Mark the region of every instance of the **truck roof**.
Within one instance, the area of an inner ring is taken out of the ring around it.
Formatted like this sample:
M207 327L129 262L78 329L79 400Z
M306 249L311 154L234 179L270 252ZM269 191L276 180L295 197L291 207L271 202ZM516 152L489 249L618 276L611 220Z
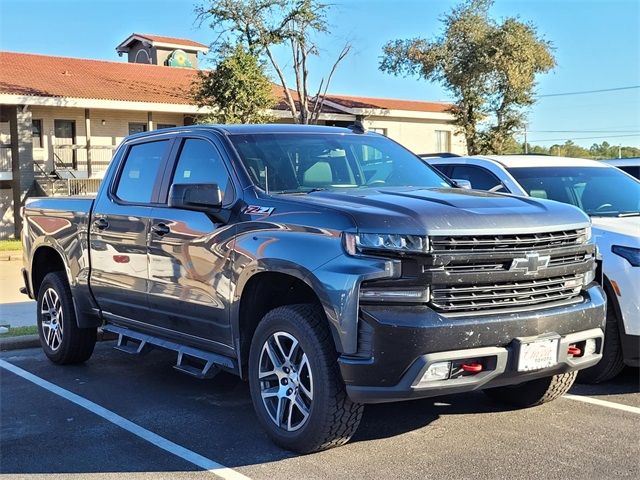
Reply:
M165 130L169 131L213 130L226 135L247 134L272 133L314 133L337 134L350 134L358 132L350 128L313 125L279 124L236 124L230 125L204 124L179 127L173 127ZM128 138L138 138L159 133L163 131L153 130L132 135Z

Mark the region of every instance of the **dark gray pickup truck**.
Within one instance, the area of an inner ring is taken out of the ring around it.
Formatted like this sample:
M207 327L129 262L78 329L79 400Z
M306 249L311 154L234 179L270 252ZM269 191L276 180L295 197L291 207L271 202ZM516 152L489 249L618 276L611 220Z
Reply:
M604 295L595 282L595 251L588 217L576 208L555 202L460 189L392 140L357 129L280 125L184 127L129 136L119 147L95 198L33 198L24 207L24 291L38 302L38 325L43 351L56 364L84 362L92 355L98 327L118 334L117 349L137 355L157 347L177 352L176 368L197 377L210 377L222 370L247 378L257 418L277 444L304 453L346 443L359 425L364 404L411 399L482 389L493 399L526 408L551 400L569 390L577 370L594 365L601 357L605 311Z

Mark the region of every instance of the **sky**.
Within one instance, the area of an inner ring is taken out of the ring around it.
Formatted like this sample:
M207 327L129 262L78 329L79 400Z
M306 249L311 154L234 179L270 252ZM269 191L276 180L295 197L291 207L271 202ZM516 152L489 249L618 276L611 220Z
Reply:
M558 66L550 73L538 77L536 91L540 98L530 110L527 129L529 142L546 146L570 139L582 146L603 142L640 147L640 88L587 94L554 96L566 93L640 86L640 0L496 0L491 12L496 19L515 16L536 25L540 34L552 42ZM198 25L194 12L195 0L0 0L0 50L123 61L115 52L115 46L133 32L148 33L192 39L207 44L216 38L207 25ZM312 80L316 82L327 72L343 45L349 41L355 49L337 71L330 89L332 93L420 100L451 100L446 90L440 85L413 78L393 77L378 70L383 45L389 40L419 37L431 39L442 32L441 17L458 2L447 0L330 0L334 5L328 18L330 29L328 34L318 39L321 46L320 56L312 63Z

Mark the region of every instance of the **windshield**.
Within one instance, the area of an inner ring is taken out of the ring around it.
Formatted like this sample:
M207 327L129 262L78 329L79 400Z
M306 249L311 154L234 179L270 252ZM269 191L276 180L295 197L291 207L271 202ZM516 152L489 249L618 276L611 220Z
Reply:
M614 216L639 214L640 206L640 182L627 175L615 168L589 167L527 167L508 169L511 174L531 197L555 200L577 206L592 216Z
M321 134L280 133L272 134L231 135L230 138L255 184L266 190L267 181L269 193L306 193L317 190L368 187L382 187L413 186L430 188L451 186L446 180L409 151L387 138L372 135L352 134Z

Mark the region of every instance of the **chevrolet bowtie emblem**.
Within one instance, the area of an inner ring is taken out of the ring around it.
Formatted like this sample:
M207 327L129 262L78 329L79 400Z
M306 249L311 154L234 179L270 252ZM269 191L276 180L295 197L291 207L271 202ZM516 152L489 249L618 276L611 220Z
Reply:
M521 271L526 273L524 274L536 274L540 269L547 268L550 261L550 255L541 256L536 253L528 253L525 257L513 259L509 270L516 272Z

